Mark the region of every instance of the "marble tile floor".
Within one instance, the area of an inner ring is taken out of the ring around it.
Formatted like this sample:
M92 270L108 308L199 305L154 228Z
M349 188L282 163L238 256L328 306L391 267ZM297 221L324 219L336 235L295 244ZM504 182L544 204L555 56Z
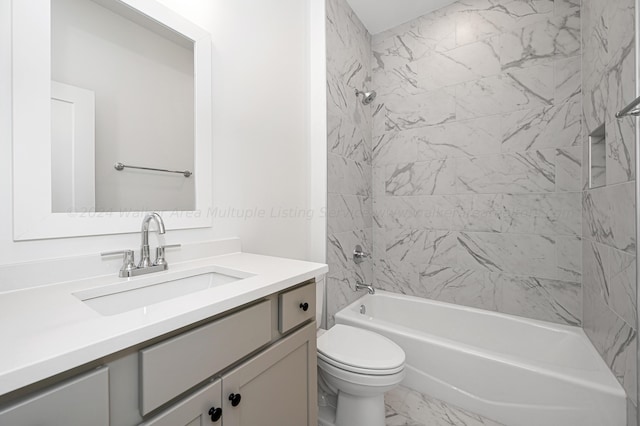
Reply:
M400 386L385 394L386 426L500 426L504 425L481 416L450 405L405 387Z

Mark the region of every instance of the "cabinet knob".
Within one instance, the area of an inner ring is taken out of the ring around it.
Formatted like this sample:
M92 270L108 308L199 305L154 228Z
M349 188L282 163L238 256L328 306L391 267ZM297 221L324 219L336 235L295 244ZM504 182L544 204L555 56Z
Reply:
M308 310L309 306L309 304L305 302L306 303L300 303L299 307L304 311L306 312Z
M238 392L238 394L231 393L228 398L231 403L232 406L235 407L239 405L241 400L241 396Z
M211 407L208 413L211 417L211 421L214 422L216 422L221 418L222 414L222 409L220 408Z

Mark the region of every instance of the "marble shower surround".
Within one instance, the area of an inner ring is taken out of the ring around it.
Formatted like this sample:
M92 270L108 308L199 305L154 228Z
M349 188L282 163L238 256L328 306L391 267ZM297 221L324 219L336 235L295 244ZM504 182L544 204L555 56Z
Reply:
M587 172L585 168L583 179L585 190L582 197L583 245L582 261L584 265L583 282L583 307L584 329L594 345L627 392L628 424L637 426L637 335L638 323L636 301L637 288L635 259L637 244L635 237L635 135L634 120L630 118L616 120L614 114L635 98L635 45L634 34L635 0L621 0L613 2L605 0L582 0L583 58L582 67L584 142L592 131L604 123L606 127L606 186L594 189L587 188ZM586 142L583 158L587 158Z
M356 244L362 245L364 251L371 253L373 247L372 238L372 178L371 107L363 105L355 95L355 89L362 90L371 84L371 36L345 0L326 0L327 62L328 172L327 224L328 228L327 259L329 270L327 277L327 327L333 326L335 312L360 297L364 293L354 291L356 281L372 283L373 275L371 258L358 265L352 261L352 252Z
M462 0L373 37L373 87L378 91L373 118L373 204L374 280L377 287L396 292L566 324L582 325L582 232L581 209L582 173L582 141L580 1L564 0Z

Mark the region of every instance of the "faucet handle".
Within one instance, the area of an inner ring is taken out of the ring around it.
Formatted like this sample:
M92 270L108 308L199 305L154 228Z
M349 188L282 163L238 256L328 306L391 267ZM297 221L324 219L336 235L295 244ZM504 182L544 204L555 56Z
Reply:
M356 264L359 264L363 262L365 258L371 257L372 256L368 253L363 252L361 245L357 244L359 245L356 245L354 250L353 253L353 259Z
M122 254L123 256L123 262L122 266L120 270L120 276L129 276L129 272L136 269L134 257L135 257L134 251L129 249L123 250L106 252L102 252L100 256L108 256Z
M170 244L161 246L160 247L165 249L168 248L177 248L181 247L181 244Z
M133 250L127 249L122 249L124 250L120 250L105 252L101 252L100 255L103 256L109 256L114 255L125 254L131 252L132 254Z
M154 264L155 265L166 265L167 263L165 257L165 249L170 248L174 248L181 247L181 244L169 244L171 245L158 246L156 249L156 258Z

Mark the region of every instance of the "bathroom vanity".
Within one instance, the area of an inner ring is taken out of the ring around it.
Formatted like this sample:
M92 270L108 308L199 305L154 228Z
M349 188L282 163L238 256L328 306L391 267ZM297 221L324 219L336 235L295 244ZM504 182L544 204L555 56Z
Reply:
M103 276L0 294L0 309L3 313L0 339L8 350L0 353L0 424L15 425L202 425L206 424L295 426L317 424L316 389L316 279L326 272L326 265L241 253L234 253L179 263L154 276L125 279ZM161 287L169 282L187 283L183 278L203 275L202 271L240 276L240 278L169 298L153 304L112 311L87 301L118 295L116 302L119 306L140 288Z

